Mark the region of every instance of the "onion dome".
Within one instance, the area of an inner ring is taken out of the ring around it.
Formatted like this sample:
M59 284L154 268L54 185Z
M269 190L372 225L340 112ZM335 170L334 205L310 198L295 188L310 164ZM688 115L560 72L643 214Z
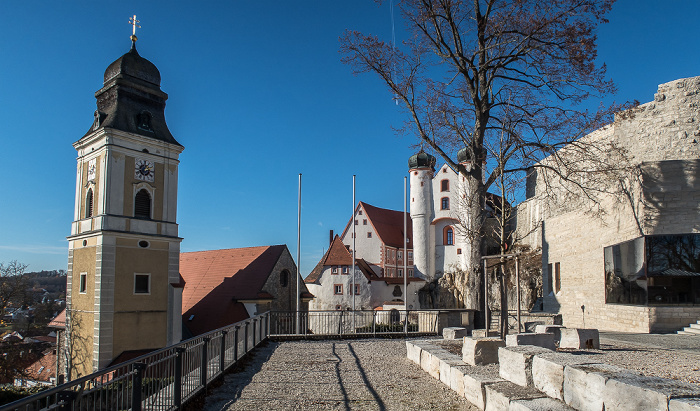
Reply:
M132 43L131 50L109 65L104 74L104 82L105 84L115 77L127 77L127 76L147 82L160 88L160 83L161 79L159 71L155 65L146 59L140 56L135 47L135 43Z
M471 160L471 154L468 149L465 147L461 149L460 149L457 154L458 163L463 163L472 161Z
M431 167L429 168L434 169L436 161L435 157L425 152L421 149L421 151L415 154L409 158L408 162L409 170L417 168Z
M161 75L155 64L140 56L136 49L134 36L130 50L108 66L104 74L104 86L94 94L97 100L97 109L94 114L94 121L86 136L104 128L118 130L147 137L164 142L181 146L172 135L166 123L164 111L168 95L160 89Z

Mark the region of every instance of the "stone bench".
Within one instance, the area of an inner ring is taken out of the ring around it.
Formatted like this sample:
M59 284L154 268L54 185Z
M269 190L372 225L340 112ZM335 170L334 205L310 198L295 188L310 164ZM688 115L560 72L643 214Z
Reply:
M468 335L468 330L463 327L447 327L443 329L443 339L447 340L451 340L460 339Z
M552 350L556 349L555 339L555 335L551 333L522 333L518 334L511 334L506 336L506 346L538 346Z
M559 348L568 349L600 349L599 334L598 329L565 328L562 328L560 331L560 335Z
M534 346L508 346L499 349L498 353L499 359L499 373L500 377L511 382L521 386L533 386L532 365L533 357L538 354L549 353L553 351L542 347Z
M499 338L483 338L463 337L462 360L469 365L482 365L498 363L498 349L505 346L505 342Z

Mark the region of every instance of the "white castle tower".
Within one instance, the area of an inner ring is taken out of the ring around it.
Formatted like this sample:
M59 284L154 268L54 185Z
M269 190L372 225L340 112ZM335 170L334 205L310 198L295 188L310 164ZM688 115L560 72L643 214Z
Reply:
M435 271L431 264L431 254L434 254L434 249L431 245L435 243L431 238L431 226L434 216L432 189L432 184L435 162L435 157L422 151L410 157L408 163L409 167L411 200L410 201L410 215L412 220L413 234L413 248L416 276L421 276L428 281L433 281Z

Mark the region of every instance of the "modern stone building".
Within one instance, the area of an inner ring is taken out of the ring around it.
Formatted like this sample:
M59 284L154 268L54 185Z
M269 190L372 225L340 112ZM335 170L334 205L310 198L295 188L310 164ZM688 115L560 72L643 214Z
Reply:
M156 349L181 340L181 295L179 265L180 238L176 219L179 155L184 149L173 137L166 124L164 110L168 96L160 88L160 74L155 65L138 54L133 36L131 50L108 66L104 74L104 86L96 92L97 106L91 128L73 145L78 153L74 219L69 238L69 254L67 284L66 339L65 362L67 379L74 379L105 367L123 352Z
M583 142L595 145L614 143L631 159L633 170L619 183L618 195L607 195L600 204L603 214L597 215L588 214L585 202L574 199L554 200L545 195L544 175L533 174L529 180L528 199L518 206L518 231L536 230L523 241L534 248L541 247L543 259L544 311L562 313L565 326L585 327L634 332L670 332L678 330L700 319L700 76L673 81L660 85L653 101L617 115L614 122L584 138Z

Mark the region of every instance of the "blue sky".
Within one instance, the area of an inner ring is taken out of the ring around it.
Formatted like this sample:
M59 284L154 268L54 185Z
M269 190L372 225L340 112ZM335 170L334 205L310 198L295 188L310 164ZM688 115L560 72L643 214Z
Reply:
M342 231L352 212L352 175L357 174L357 199L380 207L402 209L404 177L415 137L397 136L391 127L400 127L406 117L377 78L370 74L354 76L350 68L340 62L338 37L348 28L391 38L390 2L377 5L373 0L223 1L123 1L115 2L2 0L3 31L0 46L0 262L15 260L29 264L29 271L67 268L67 237L73 217L76 151L71 146L91 126L95 104L94 92L102 87L104 69L130 48L128 18L135 13L143 26L137 31L139 53L160 68L163 90L170 95L165 112L171 132L186 149L181 156L178 219L183 252L286 243L296 257L297 199L298 174L303 173L301 271L306 276L328 246L328 230ZM599 57L618 86L617 103L628 100L651 101L658 84L680 78L700 75L700 1L619 0L609 17L610 23L599 28ZM397 15L397 42L402 41L401 21Z

